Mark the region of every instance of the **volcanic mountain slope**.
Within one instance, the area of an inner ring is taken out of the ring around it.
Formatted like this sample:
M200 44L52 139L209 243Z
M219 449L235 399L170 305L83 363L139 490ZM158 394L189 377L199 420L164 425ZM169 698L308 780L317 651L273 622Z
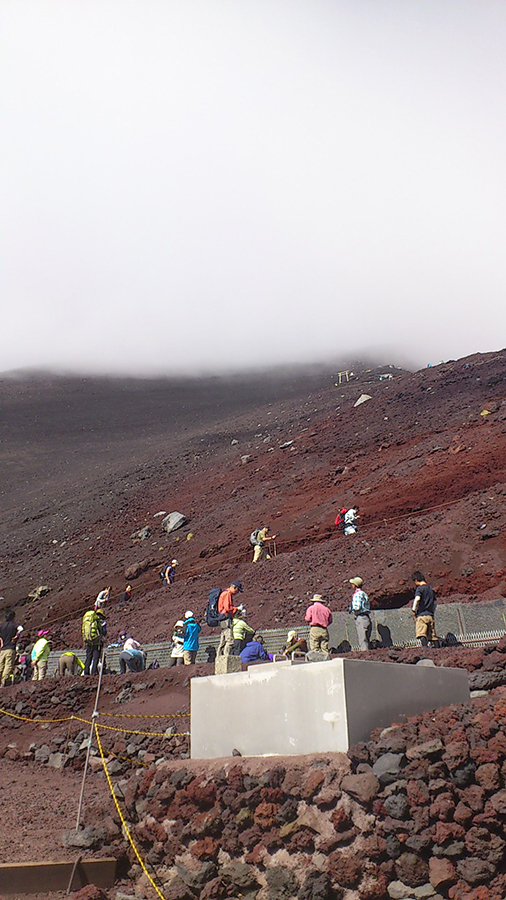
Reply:
M79 642L79 614L105 584L112 584L115 597L123 589L126 570L134 566L134 604L127 616L113 601L109 608L110 630L135 624L139 640L165 638L173 619L190 606L201 616L209 589L240 576L245 588L244 600L257 627L299 620L308 594L319 589L337 610L349 603L348 577L361 574L375 607L404 605L412 594L408 575L419 566L438 590L440 601L495 599L503 594L506 586L506 355L505 351L453 361L413 373L387 368L354 367L355 378L337 387L329 370L246 378L187 381L124 381L62 378L6 380L2 383L4 523L2 592L30 628L44 622L54 625L55 645ZM252 529L266 522L278 533L276 558L253 566L247 540ZM345 538L333 524L338 507L360 503L361 531L355 538ZM162 532L157 512L179 510L189 518L188 526L168 536ZM160 584L159 567L175 554L180 563L176 583L168 590ZM26 601L28 593L42 583L52 590L38 602ZM152 535L142 542L131 536L147 525ZM354 406L363 391L371 399ZM392 380L378 380L383 371L393 374Z

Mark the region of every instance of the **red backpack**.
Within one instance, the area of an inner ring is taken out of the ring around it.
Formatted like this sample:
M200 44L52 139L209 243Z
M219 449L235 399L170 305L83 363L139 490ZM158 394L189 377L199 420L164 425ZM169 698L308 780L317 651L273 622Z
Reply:
M338 513L335 520L335 525L343 530L345 525L345 517L347 510L346 508L341 508Z

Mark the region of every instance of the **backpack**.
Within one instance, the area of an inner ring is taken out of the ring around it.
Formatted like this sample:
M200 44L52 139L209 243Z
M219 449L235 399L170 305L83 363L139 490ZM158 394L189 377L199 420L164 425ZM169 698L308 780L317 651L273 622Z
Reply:
M249 544L254 547L258 544L258 534L260 530L261 529L255 529L251 534L249 538Z
M222 592L221 588L216 588L209 591L208 600L206 608L206 624L210 627L216 627L224 620L228 618L228 616L218 613L218 601L219 597Z
M90 610L84 614L82 622L82 636L85 643L95 642L102 636L104 631L103 626L103 618L94 610Z
M344 530L345 524L345 517L347 510L346 508L341 508L338 513L335 520L335 525L340 528Z

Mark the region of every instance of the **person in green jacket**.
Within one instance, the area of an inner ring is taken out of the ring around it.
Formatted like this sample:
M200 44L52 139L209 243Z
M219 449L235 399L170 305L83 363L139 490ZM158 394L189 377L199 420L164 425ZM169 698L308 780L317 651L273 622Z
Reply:
M38 639L34 645L31 654L31 660L33 671L32 680L36 681L44 678L47 672L48 658L51 650L49 630L38 630Z
M252 639L255 632L255 630L244 621L246 614L246 610L241 605L238 609L236 614L232 621L232 625L233 645L231 653L233 655L239 655L246 645L247 642Z

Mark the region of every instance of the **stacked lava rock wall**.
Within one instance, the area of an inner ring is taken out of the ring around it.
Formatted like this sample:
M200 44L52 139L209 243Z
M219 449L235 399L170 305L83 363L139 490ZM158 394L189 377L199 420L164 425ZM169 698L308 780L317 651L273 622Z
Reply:
M338 754L277 759L243 759L195 763L161 762L123 782L124 808L141 855L154 866L166 900L206 900L240 896L254 900L328 900L382 900L390 897L462 900L503 900L506 895L505 855L506 795L506 689L499 688L465 706L454 706L381 731L370 742L354 746L347 756ZM148 881L136 864L131 870L138 896L151 897Z

